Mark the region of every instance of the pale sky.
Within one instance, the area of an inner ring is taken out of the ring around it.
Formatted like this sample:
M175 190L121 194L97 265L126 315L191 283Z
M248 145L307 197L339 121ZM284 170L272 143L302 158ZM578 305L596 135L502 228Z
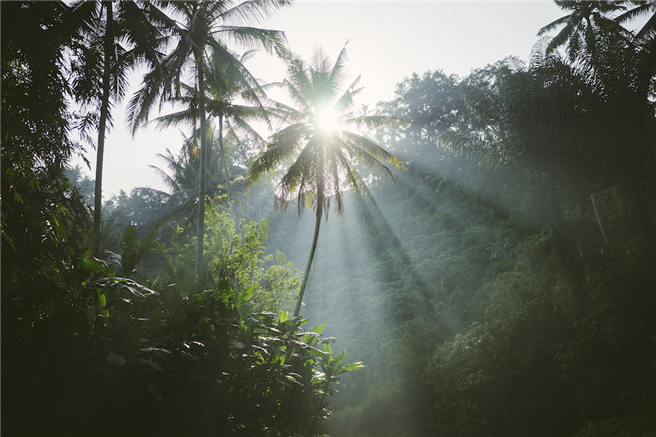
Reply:
M283 9L267 21L260 23L259 27L282 30L286 33L290 49L308 61L316 47L320 47L334 60L346 42L349 59L348 66L351 82L360 74L363 90L355 105L367 104L373 108L377 102L394 98L395 85L414 72L421 74L427 71L439 70L464 77L472 70L511 56L528 59L531 48L538 40L537 32L543 26L567 14L551 1L352 1L296 1L293 6ZM118 104L114 111L115 127L106 139L103 180L103 196L105 200L122 189L129 193L132 188L143 186L166 189L150 165L165 166L156 155L169 149L175 153L181 147L182 137L177 127L162 131L146 129L139 131L133 139L123 125L125 107ZM281 81L285 76L286 68L283 62L263 53L245 64L253 74L265 82ZM84 166L81 159L74 159L73 164L81 164L88 175L95 177L95 150L87 146L87 158L91 163L91 171Z

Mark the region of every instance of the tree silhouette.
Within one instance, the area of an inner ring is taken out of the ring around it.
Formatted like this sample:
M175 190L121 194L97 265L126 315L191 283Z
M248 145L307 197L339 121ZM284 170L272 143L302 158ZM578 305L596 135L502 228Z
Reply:
M127 75L130 68L144 64L155 67L159 61L159 51L163 46L162 30L171 26L172 22L159 8L161 2L107 1L78 1L72 5L71 19L79 25L80 41L73 52L72 69L74 75L73 94L79 103L93 108L79 123L84 135L90 129L97 129L97 148L94 210L95 252L100 251L101 239L102 180L105 138L107 132L112 123L111 110L112 100L120 100L125 96L127 85ZM98 77L102 77L100 88ZM99 104L100 110L95 109Z
M607 15L625 8L616 2L612 1L566 0L555 0L556 4L562 9L572 12L568 15L560 18L540 29L538 35L542 36L558 27L563 26L559 33L549 42L548 51L552 51L563 45L567 45L567 51L569 58L573 60L586 54L594 56L597 44L596 42L599 32L612 30L616 32L624 32L624 29Z
M195 75L196 84L200 98L198 107L200 122L201 139L200 143L199 208L197 232L196 273L199 279L202 277L202 265L204 230L204 215L206 191L207 143L207 126L205 102L205 79L202 66L208 62L208 50L223 60L224 65L230 65L248 75L241 63L226 47L222 42L228 39L250 47L262 48L269 52L275 52L281 55L286 55L283 32L256 28L241 25L248 20L257 21L273 12L277 8L290 4L289 0L237 1L215 2L174 2L168 3L176 19L174 32L177 38L177 43L172 52L166 56L158 66L145 75L143 85L130 102L129 110L133 133L148 120L150 112L158 101L161 107L167 100L180 95L183 74L191 67Z
M248 72L240 69L244 62L254 53L250 51L241 56L234 55L241 65L229 64L223 64L219 56L213 55L210 64L206 68L206 88L205 105L208 118L218 119L218 149L216 157L223 166L226 187L229 203L233 200L229 167L226 157L224 144L226 137L230 136L238 141L241 136L245 136L257 143L263 144L265 139L249 124L253 121L263 121L270 125L268 114L271 109L266 107L262 101L265 96L264 91ZM197 90L189 85L181 84L181 94L171 99L174 104L178 104L184 108L174 113L161 116L156 119L158 125L162 128L181 123L191 124L195 129L197 123L199 102Z
M290 62L287 77L282 84L293 101L294 107L277 104L287 126L272 135L268 148L252 162L249 177L251 184L260 180L263 175L271 173L283 165L289 164L277 185L275 206L284 210L292 198L297 197L299 215L307 204L315 209L316 217L314 237L294 315L299 314L305 289L317 244L322 216L327 216L332 201L336 206L339 215L343 210L344 184L359 194L364 194L374 200L356 166L360 164L374 168L394 180L394 174L385 164L403 168L402 163L388 152L366 137L345 129L350 126L375 128L390 123L399 123L397 118L373 115L363 117L355 112L353 99L363 89L358 87L359 77L340 94L340 89L345 79L346 50L344 47L332 67L327 56L320 50L316 50L310 65L297 57Z
M169 150L162 154L157 154L166 164L167 170L151 165L163 179L171 193L166 193L150 188L150 190L166 196L167 209L165 213L156 218L152 224L159 228L163 228L170 224L186 228L196 220L199 209L199 169L200 153L194 137L185 138L179 154L175 155ZM213 200L221 195L219 182L220 174L218 167L218 148L214 130L210 126L210 130L207 134L208 144L208 155L211 161L205 178L208 183L207 196Z
M643 39L648 37L656 32L656 0L629 0L624 2L631 6L635 6L617 17L616 20L619 23L623 23L628 22L638 17L646 15L651 13L652 15L637 33L636 36L639 39Z

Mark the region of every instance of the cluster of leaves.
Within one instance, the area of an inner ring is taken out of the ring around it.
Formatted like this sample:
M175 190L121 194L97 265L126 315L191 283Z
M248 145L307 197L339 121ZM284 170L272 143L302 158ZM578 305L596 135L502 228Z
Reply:
M328 339L320 338L321 326L304 333L300 328L307 320L287 318L287 313L258 312L250 300L256 288L256 284L240 293L235 293L225 280L216 289L186 296L180 286L170 285L158 293L119 287L104 288L102 292L106 299L101 311L108 311L104 337L110 363L120 366L144 379L140 389L152 396L151 405L157 407L165 420L156 427L174 435L175 431L195 435L206 435L216 429L234 435L316 435L323 418L328 414L326 398L332 390L330 385L340 373L359 368L360 364L342 366L345 355L333 356Z
M432 359L427 376L435 391L435 413L441 426L453 433L464 436L485 435L589 435L603 436L622 435L621 431L632 429L632 435L653 436L653 393L655 381L651 373L654 360L653 335L656 326L651 315L656 304L653 294L653 274L645 269L651 258L647 253L635 253L623 261L596 273L582 317L572 299L573 288L565 279L548 237L543 236L522 249L521 260L513 272L498 277L494 284L487 319L471 326L466 332L438 348ZM609 424L624 424L614 429Z
M307 319L289 317L287 312L269 313L253 301L258 283L236 289L229 285L237 278L221 279L210 289L194 294L195 281L173 283L160 280L150 283L117 276L115 265L90 257L91 249L84 251L72 241L67 245L73 277L68 279L67 304L49 311L2 344L4 349L13 355L3 362L3 370L16 376L2 391L11 401L3 415L3 428L8 432L33 434L71 431L71 422L84 434L92 427L96 435L132 434L139 435L207 435L217 432L227 435L317 435L328 414L328 400L339 375L362 367L362 363L344 364L345 352L334 356L330 344L336 340L320 336L325 325L302 331ZM127 226L122 238L121 269L126 276L141 277L135 268L153 244L152 237L138 239L136 226ZM112 420L97 424L98 412ZM41 420L33 420L34 408L39 408Z
M345 205L350 213L335 221L326 223L323 241L319 244L304 313L314 320L328 321L329 335L339 338L339 347L348 349L351 356L368 364L366 370L352 374L332 402L336 413L328 425L330 435L424 435L429 432L429 421L432 415L432 389L424 377L430 355L437 345L451 338L483 313L488 300L479 290L499 273L512 270L517 254L517 246L526 231L522 221L506 213L502 207L487 204L471 194L477 190L477 179L469 175L459 187L443 183L437 192L429 185L417 185L412 175L402 174L398 186L382 185L371 187L376 199L383 199L376 208L354 197L346 196ZM295 262L303 261L312 224L312 217L303 217L300 223L293 217L278 215L271 219L271 248L283 250Z
M299 273L291 262L287 262L285 255L279 251L275 256L265 254L269 228L267 220L262 219L259 226L252 222L242 221L241 228L237 232L234 222L227 213L221 213L214 207L207 209L206 220L207 238L204 242L204 269L207 273L207 280L214 285L224 280L230 281L232 287L237 290L244 290L256 283L253 300L266 309L274 312L289 307L295 294L300 286ZM165 280L179 283L192 281L195 261L195 236L181 244L174 241L164 252L166 256L161 277ZM178 234L184 234L184 229L178 228Z
M64 45L75 39L75 28L65 22L62 16L65 9L62 4L52 2L36 3L2 3L2 17L11 15L12 19L2 21L2 93L1 116L2 146L1 174L2 224L2 316L3 338L25 332L33 321L46 317L49 310L67 305L66 284L75 274L67 263L69 256L65 240L81 241L88 223L88 209L64 175L64 165L78 146L68 138L69 118L66 111L65 96L68 89L62 70L64 62Z
M654 130L653 104L650 99L649 83L653 80L653 37L642 40L615 33L579 16L584 25L587 53L581 57L581 41L570 38L570 56L578 56L575 63L562 58L544 41L535 46L529 66L512 59L498 69L492 82L473 77L463 83L463 95L482 124L477 129L455 127L440 136L441 142L497 168L513 169L524 185L526 204L536 212L526 216L538 231L521 243L514 269L485 284L481 291L489 296L485 316L469 327L466 332L436 349L426 374L435 392L434 403L438 428L454 435L590 435L601 436L630 435L651 436L654 428L653 365L656 355L653 340L656 329L652 315L656 309L652 269L646 268L654 259L653 142L646 133ZM608 3L577 2L567 5L578 14L592 13L598 21Z
M546 40L537 44L527 65L513 58L477 71L460 82L439 72L411 76L398 86L396 100L378 105L380 110L408 118L410 125L399 130L374 132L407 162L408 172L398 175L398 190L370 183L375 198L383 200L378 211L353 206L355 213L336 228L325 227L330 236L317 250L317 262L331 274L314 273L306 300L310 317L329 321L340 341L368 364L368 370L351 376L347 390L335 399L336 413L329 430L336 435L528 435L653 436L654 412L655 313L653 268L654 250L654 177L653 34L642 32L643 40L596 27L594 19L585 44L595 51L573 62L556 54ZM277 220L271 224L289 256L294 257L298 228ZM607 2L561 2L571 8L603 13ZM639 9L653 12L653 3L644 3Z

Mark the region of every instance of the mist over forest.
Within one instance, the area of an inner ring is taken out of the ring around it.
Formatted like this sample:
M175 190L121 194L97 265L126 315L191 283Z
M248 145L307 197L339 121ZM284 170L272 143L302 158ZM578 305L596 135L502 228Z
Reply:
M285 43L284 32L259 28L259 19L294 5L288 0L205 2L0 2L2 21L2 433L8 436L224 436L656 437L656 1L556 1L564 17L539 29L530 58L509 57L460 77L440 68L411 72L396 86L393 99L368 106L357 102L365 81L347 75L348 49L301 58ZM102 199L104 145L108 129L124 117L113 109L119 101L127 101L129 130L136 132L150 124L181 129L184 136L179 152L163 150L154 166L168 190L140 187ZM235 41L284 60L289 68L274 92L288 96L284 102L271 98L272 84L259 83L247 69L250 53L239 51ZM72 162L90 144L97 155L95 176ZM137 67L147 71L134 94L128 94L127 74ZM174 111L162 114L160 107L173 104Z

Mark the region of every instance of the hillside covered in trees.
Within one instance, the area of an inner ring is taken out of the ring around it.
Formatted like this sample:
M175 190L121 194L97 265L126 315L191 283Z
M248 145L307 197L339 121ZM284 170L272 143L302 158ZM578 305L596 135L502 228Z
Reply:
M529 59L507 58L459 77L438 69L412 73L396 86L394 97L371 108L356 105L360 83L345 81L346 50L305 60L293 55L281 32L258 28L258 20L291 2L2 2L2 430L5 435L239 436L656 437L656 3L652 1L556 1L566 16L542 29ZM179 152L162 151L158 170L169 191L140 187L101 201L104 139L117 101L129 98L129 121L134 132L149 122L182 128L186 136ZM290 102L273 101L244 65L249 55L235 52L228 42L236 40L285 59L290 67L282 85ZM78 139L94 144L98 172L91 178L70 161L81 148ZM128 72L136 66L147 70L135 95L126 96ZM157 116L158 105L174 102L176 112ZM635 30L626 30L635 18L643 21Z

